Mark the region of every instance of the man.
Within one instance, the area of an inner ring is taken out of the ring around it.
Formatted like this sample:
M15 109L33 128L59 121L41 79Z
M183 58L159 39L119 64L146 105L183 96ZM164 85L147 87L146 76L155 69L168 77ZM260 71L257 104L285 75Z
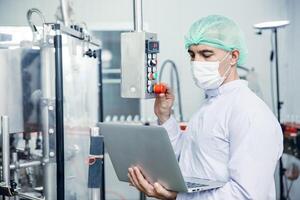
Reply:
M278 161L282 153L283 147L281 127L276 119L265 103L254 94L247 86L247 82L239 79L237 71L237 65L243 65L245 61L246 49L242 34L238 26L231 20L222 16L212 15L201 19L193 24L185 41L191 58L191 68L196 85L204 89L207 97L203 104L190 120L187 133L180 133L177 122L171 115L171 109L174 101L174 97L168 88L167 92L158 96L155 103L155 112L161 124L167 131L184 176L216 180L227 182L224 186L220 188L196 193L178 193L167 190L157 183L151 185L136 167L129 169L128 175L133 185L143 192L150 196L162 199L225 200L244 200L248 199L261 200L275 200L275 193L274 172Z

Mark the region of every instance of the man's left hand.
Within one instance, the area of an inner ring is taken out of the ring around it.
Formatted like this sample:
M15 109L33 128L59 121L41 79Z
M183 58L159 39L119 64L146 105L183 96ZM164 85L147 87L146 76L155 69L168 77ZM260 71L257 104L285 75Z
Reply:
M152 197L164 200L172 200L176 199L177 195L177 192L174 192L166 190L163 186L158 183L150 184L145 178L141 172L138 168L139 167L128 168L128 176L132 185L134 186L140 191L144 193L149 197Z

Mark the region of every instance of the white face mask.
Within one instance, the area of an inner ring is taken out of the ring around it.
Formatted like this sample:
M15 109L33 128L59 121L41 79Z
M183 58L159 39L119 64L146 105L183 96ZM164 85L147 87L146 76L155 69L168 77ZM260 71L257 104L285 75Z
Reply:
M221 84L225 81L231 68L231 64L225 72L223 76L221 76L218 70L220 66L220 63L224 61L230 54L230 52L220 61L191 61L192 73L195 84L199 87L205 90L211 89L215 89L219 88Z

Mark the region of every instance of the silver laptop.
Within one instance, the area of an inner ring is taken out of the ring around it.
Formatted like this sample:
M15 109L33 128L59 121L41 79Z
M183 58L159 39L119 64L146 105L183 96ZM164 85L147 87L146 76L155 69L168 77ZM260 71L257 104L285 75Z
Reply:
M183 178L178 162L175 155L170 141L166 131L163 127L153 126L130 125L107 123L100 123L100 133L104 135L104 139L105 145L119 180L129 182L128 175L128 167L138 166L148 181L153 184L153 183L157 182L164 186L168 190L180 192L196 192L220 187L224 185L224 182L215 181L196 178Z

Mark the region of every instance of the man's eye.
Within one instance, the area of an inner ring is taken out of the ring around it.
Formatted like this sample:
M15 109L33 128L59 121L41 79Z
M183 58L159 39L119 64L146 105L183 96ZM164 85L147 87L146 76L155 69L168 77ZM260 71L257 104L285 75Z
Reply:
M208 58L214 54L210 53L205 53L204 52L203 57Z

